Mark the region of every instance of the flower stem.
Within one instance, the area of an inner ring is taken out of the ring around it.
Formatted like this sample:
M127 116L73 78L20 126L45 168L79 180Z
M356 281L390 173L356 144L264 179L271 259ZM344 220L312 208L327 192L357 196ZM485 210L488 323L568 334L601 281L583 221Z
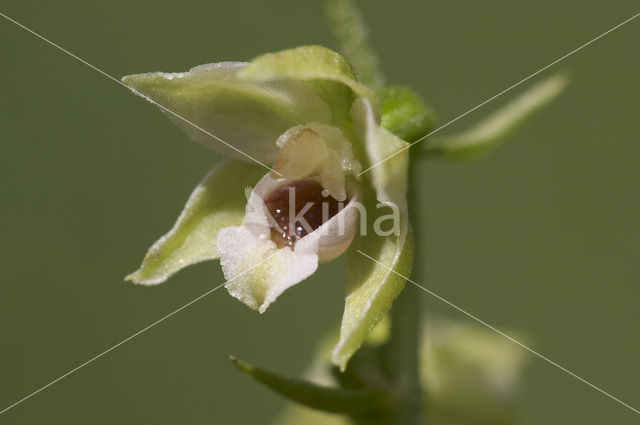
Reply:
M390 311L391 323L391 331L389 343L387 347L387 363L391 377L394 381L396 391L398 398L395 409L391 414L391 425L416 425L423 424L423 391L420 380L419 360L421 312L420 298L415 296L413 292L405 288L396 301ZM410 185L411 191L409 195L410 215L414 223L419 224L419 219L416 172L417 162L412 159ZM416 248L416 253L421 254L421 249L418 245L420 238L418 232L419 228L414 227ZM414 279L419 279L419 267L420 261L415 261L412 275Z
M405 290L398 298L390 312L392 324L391 333L388 349L388 363L392 368L390 372L394 380L395 390L397 398L391 417L391 425L416 425L421 424L421 411L422 391L419 379L418 357L419 313L419 300L415 295Z
M384 85L384 76L379 66L379 60L368 42L368 32L359 12L351 0L323 0L323 4L328 23L339 45L339 50L351 63L360 81L374 89L381 89Z

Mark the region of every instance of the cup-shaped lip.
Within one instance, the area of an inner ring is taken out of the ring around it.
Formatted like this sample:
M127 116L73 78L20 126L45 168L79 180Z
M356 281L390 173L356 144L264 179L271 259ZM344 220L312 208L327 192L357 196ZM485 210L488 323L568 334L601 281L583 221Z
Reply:
M355 236L358 226L359 211L358 204L360 204L361 191L358 183L354 179L348 178L345 183L348 202L337 213L311 232L296 241L294 248L317 244L318 263L323 263L334 259L346 251ZM245 224L260 222L262 228L261 235L270 239L270 213L263 201L275 190L293 181L282 178L273 178L269 172L257 184L253 190L247 208L247 214L245 218ZM254 207L250 212L250 206L256 206L256 201L263 207L259 209ZM286 246L280 249L291 249ZM268 228L263 227L265 224Z

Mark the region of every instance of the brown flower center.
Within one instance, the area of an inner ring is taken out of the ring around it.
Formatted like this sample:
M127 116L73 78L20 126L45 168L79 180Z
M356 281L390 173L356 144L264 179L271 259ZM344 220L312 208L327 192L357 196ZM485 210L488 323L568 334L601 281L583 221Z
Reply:
M280 248L287 246L292 248L298 240L319 227L340 211L348 201L340 202L328 194L316 180L297 180L283 185L272 192L264 201L267 208L273 219L271 226L271 239Z

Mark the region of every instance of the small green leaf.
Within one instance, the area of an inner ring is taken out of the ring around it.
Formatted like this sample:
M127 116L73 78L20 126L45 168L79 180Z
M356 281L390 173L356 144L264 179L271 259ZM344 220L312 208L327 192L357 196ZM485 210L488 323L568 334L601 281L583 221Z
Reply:
M339 367L335 366L332 369L333 376L342 388L352 389L373 388L385 388L389 389L393 387L392 383L389 378L388 372L384 360L384 347L370 345L367 341L354 355L349 361L348 366L345 371L340 371Z
M192 193L173 228L150 248L140 268L125 278L136 283L151 285L163 282L180 269L195 263L218 258L215 248L216 235L221 228L240 224L245 212L246 198L244 192L245 188L256 183L264 172L261 166L228 159L216 166L199 184Z
M287 398L312 408L335 413L343 413L356 416L366 414L379 409L386 404L388 396L383 392L375 390L348 390L317 385L303 380L283 376L249 364L231 356L230 359L239 370Z
M373 229L367 229L366 235L358 234L347 253L347 271L345 308L342 321L339 341L333 351L332 362L344 370L349 359L360 347L376 324L381 320L403 288L406 280L402 277L410 274L414 252L407 211L406 195L407 191L409 158L407 143L377 125L367 100L359 99L352 109L353 118L359 133L366 139L366 149L370 167L368 171L375 193L370 189L364 191L363 202L368 215L367 220L368 224L374 223ZM397 227L393 233L383 237L375 228L375 224L383 216L389 216L389 208L397 215ZM389 207L380 208L382 204Z
M525 350L491 330L474 324L451 321L436 317L422 317L419 354L420 368L420 378L424 389L423 396L427 424L505 425L517 425L522 423L517 412L517 391L522 379L522 372L528 358ZM355 373L360 373L369 386L381 386L371 380L376 377L368 370L358 369L363 356L376 353L368 347L358 351L348 366L346 374L337 374L332 380L327 374L327 364L329 360L326 355L329 342L336 336L332 331L315 351L314 361L305 378L328 385L334 385L350 378ZM354 422L340 416L327 414L291 404L287 406L274 425L346 425ZM357 422L362 425L380 425L379 420ZM518 335L519 341L527 340ZM362 385L362 381L354 383Z
M564 73L559 73L535 85L485 119L479 122L472 127L460 134L446 137L434 138L425 142L423 146L429 153L440 154L450 157L476 157L491 150L513 133L517 129L558 96L564 89L569 81Z
M408 142L412 142L427 134L433 123L433 112L428 109L420 98L410 89L403 87L395 87L391 86L378 91L378 96L381 106L381 126L385 128L398 137Z
M155 104L193 140L226 155L247 161L253 158L259 161L270 162L274 160L278 150L275 142L280 134L293 126L313 121L329 123L332 117L332 112L326 102L316 95L313 90L302 82L290 79L254 82L250 79L238 80L238 75L249 64L236 62L225 62L198 66L184 73L164 73L158 72L126 76L121 80L133 91Z
M374 93L366 86L358 82L353 70L348 61L336 52L321 46L304 46L273 53L269 53L253 59L247 68L243 69L239 74L239 78L247 79L251 81L276 81L284 79L292 79L298 81L307 81L319 96L329 103L334 114L333 123L340 124L348 115L350 106L357 97L363 97L369 100L375 115L378 116L379 112L378 102Z
M359 389L364 385L370 388L388 388L386 380L382 377L384 370L371 364L371 355L381 348L380 345L386 340L388 329L388 321L382 320L367 339L366 344L372 344L376 346L368 346L358 352L350 362L346 373L340 373L334 368L330 368L331 349L338 334L338 328L321 338L315 349L311 363L303 375L307 380L328 386L340 386L344 388ZM353 425L354 421L349 416L332 414L310 409L301 405L292 403L287 405L282 413L272 424L279 425ZM357 425L380 425L385 423L384 418L376 414L377 417L359 418ZM355 377L355 385L345 385L344 379L354 381L354 373L361 378Z

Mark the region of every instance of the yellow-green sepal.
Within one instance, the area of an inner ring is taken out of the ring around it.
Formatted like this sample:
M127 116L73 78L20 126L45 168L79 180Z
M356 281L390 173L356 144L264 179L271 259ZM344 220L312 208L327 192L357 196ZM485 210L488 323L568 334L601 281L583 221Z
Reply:
M400 294L411 271L414 255L413 241L407 211L408 168L409 162L408 143L400 139L379 125L368 101L361 97L352 107L352 115L358 135L364 140L369 166L367 178L371 181L371 186L367 185L362 198L366 213L367 231L357 236L347 252L347 271L345 304L339 340L332 354L332 362L343 370L351 357L361 346L371 331L390 308L395 298ZM382 226L387 221L393 224L391 229Z
M372 90L359 82L349 62L341 55L322 46L312 45L298 47L274 53L264 54L253 59L248 66L239 73L239 78L249 81L276 81L286 79L304 81L322 98L329 103L333 114L332 124L341 124L349 115L349 110L354 100L360 97L366 98L370 103L375 116L379 117L379 109L377 97Z
M150 285L162 283L179 270L190 265L203 261L217 259L218 255L215 248L216 235L221 228L239 225L243 219L246 201L245 188L256 184L264 172L263 168L257 165L233 160L226 160L215 166L193 191L173 228L152 245L145 257L140 268L125 278L136 283Z
M404 287L406 280L403 276L408 276L411 272L414 256L413 235L406 217L402 217L400 235L378 236L369 227L367 235L358 235L347 252L347 273L345 287L345 304L338 342L332 352L332 362L342 370L346 368L347 362L358 350L378 323L382 320ZM382 209L376 209L374 195L370 193L364 197L367 211L376 211L380 215L369 218L376 219L389 212Z
M290 127L312 121L330 123L333 114L328 104L304 83L293 79L254 82L249 79L238 80L238 74L249 65L239 62L223 62L197 66L187 72L175 73L157 72L125 76L122 80L134 92L156 105L193 140L228 156L247 161L273 162L278 151L275 140Z

